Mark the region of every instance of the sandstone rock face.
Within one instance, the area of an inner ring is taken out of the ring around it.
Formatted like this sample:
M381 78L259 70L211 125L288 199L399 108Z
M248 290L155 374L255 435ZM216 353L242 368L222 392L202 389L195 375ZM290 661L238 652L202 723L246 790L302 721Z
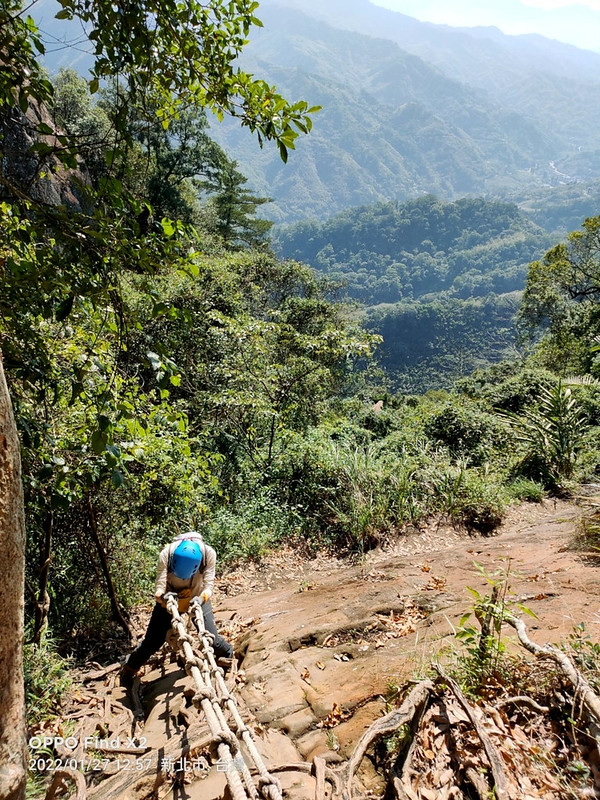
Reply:
M27 198L41 204L56 206L63 205L80 212L85 201L82 189L89 184L89 178L82 163L77 170L65 168L53 151L42 155L30 149L38 142L57 150L62 146L56 136L40 134L37 129L40 123L54 129L55 125L47 109L31 101L26 113L14 108L0 110L0 200L11 201Z
M234 641L239 665L229 682L244 719L254 733L259 751L284 788L284 800L314 798L316 783L309 766L317 755L333 767L349 758L369 725L397 703L398 691L408 680L422 677L433 656L457 644L452 631L472 602L466 585L485 593L490 587L473 562L484 564L489 573L505 565L508 556L514 571L513 590L539 616L531 630L539 641L557 641L588 615L597 591L595 571L566 547L579 513L575 507L564 505L556 510L550 505L524 508L518 520L494 538L476 539L448 530L426 531L398 542L393 550L372 553L363 563L291 564L280 558L280 569L263 567L251 591L235 575L223 576L216 599L217 619L225 635ZM216 750L207 743L205 722L190 706L189 680L175 659L165 655L147 667L143 679L146 719L141 729L154 754L149 774L125 785L123 774L107 778L89 795L91 800L142 800L151 784L163 799L182 797L175 774L161 767L161 758L190 746L210 763L208 774L183 777L185 794L191 800L222 800L229 796L223 773L218 771ZM364 788L380 795L384 783L367 757L358 775Z

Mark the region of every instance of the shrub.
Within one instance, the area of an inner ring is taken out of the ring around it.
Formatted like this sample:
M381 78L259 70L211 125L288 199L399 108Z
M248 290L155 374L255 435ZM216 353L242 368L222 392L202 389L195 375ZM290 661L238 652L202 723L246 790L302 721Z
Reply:
M445 404L442 408L434 412L425 423L425 434L438 443L445 446L452 458L466 461L471 465L480 465L491 458L495 450L499 450L506 439L506 429L495 417L479 409L475 404L458 406L456 402Z
M235 506L229 506L216 510L205 526L205 538L217 551L220 561L228 562L243 558L258 559L280 542L297 535L300 525L297 511L282 504L265 488L257 490L255 495L239 501Z
M516 413L536 402L542 389L551 387L556 380L554 375L546 370L527 367L518 362L513 364L507 363L501 363L484 370L477 370L469 377L459 380L455 386L456 391L473 399L479 399L494 409Z
M64 697L71 687L72 680L69 674L69 661L58 654L53 640L48 637L43 637L39 646L32 644L25 645L23 650L24 666L24 672L27 724L30 729L58 715Z
M500 524L504 512L505 498L504 491L500 477L487 472L460 465L447 465L445 469L439 465L428 473L431 493L431 508L448 515L453 522L484 533L489 533Z
M511 482L507 488L507 493L510 498L517 500L523 500L531 502L540 502L544 499L546 492L543 484L525 477L521 476Z
M525 456L520 467L521 474L535 480L540 480L549 488L558 488L563 480L573 478L587 425L580 407L573 395L572 389L563 385L559 379L552 388L541 390L538 406L526 409L521 415L512 414L504 416L512 426L517 438L525 448Z

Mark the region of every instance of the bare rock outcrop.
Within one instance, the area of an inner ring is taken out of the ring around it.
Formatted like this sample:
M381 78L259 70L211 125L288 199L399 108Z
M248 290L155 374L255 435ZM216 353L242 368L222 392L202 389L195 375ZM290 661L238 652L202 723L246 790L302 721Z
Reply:
M79 160L77 169L65 167L58 155L66 149L64 134L57 129L48 109L31 100L25 113L16 107L1 109L0 117L0 201L30 200L41 205L59 206L64 205L76 211L85 210L85 187L90 185L90 180L84 165ZM48 130L55 131L49 134Z

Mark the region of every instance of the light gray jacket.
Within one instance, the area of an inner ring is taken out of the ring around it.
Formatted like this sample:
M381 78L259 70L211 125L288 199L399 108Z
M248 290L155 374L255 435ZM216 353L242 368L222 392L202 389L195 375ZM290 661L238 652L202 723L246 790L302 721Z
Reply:
M168 592L173 592L177 593L183 589L190 588L192 597L200 596L204 589L212 593L215 576L216 554L215 550L204 542L200 534L194 530L187 533L178 535L173 541L162 550L159 556L155 592L157 598L161 597ZM184 580L177 578L169 569L170 562L174 551L180 542L186 540L196 541L201 547L203 557L201 566L197 573L190 579Z

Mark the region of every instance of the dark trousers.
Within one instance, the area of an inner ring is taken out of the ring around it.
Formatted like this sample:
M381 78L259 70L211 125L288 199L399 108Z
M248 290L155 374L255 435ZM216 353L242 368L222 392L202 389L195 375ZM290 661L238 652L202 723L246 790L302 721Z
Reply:
M161 605L156 602L144 638L127 659L127 663L133 670L138 670L164 643L172 622L172 615ZM210 602L205 602L202 607L205 627L214 637L213 649L217 658L226 657L230 659L233 655L233 646L218 634Z

